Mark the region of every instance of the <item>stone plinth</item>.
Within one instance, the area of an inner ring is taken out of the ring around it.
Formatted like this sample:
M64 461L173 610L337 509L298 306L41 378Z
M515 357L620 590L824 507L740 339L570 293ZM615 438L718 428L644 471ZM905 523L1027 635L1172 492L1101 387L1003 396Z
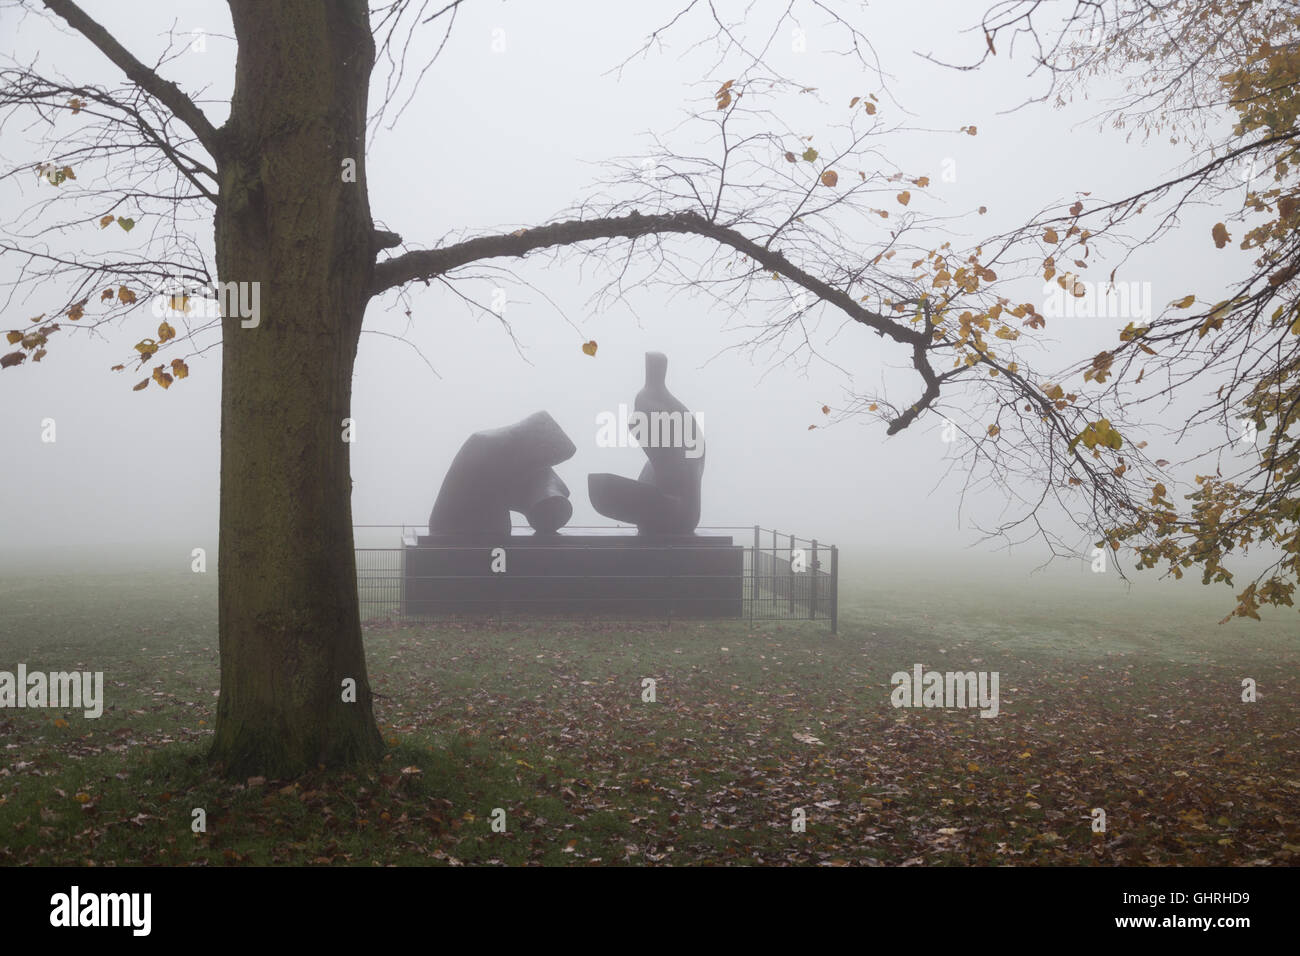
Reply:
M667 618L737 618L743 615L744 549L729 536L620 534L493 535L460 533L422 536L404 547L403 615L438 617L447 615L599 617L606 614L622 617Z

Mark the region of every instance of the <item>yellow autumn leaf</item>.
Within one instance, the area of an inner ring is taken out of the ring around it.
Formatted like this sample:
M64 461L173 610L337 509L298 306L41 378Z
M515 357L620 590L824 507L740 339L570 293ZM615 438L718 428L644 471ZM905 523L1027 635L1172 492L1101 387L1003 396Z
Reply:
M1198 329L1198 337L1202 338L1211 330L1217 330L1221 329L1223 321L1223 316L1220 311L1224 303L1220 303L1207 317Z
M820 178L821 183L828 187L833 187L837 184L838 178L838 174L833 170L825 170Z
M1181 309L1189 308L1195 301L1195 294L1189 294L1183 298L1171 304L1173 307Z
M175 329L167 322L163 320L158 329L158 341L161 343L168 341L176 336Z
M910 192L905 190L897 196L897 201L901 204L905 206L910 202Z
M137 300L136 294L130 290L124 285L120 285L117 292L117 299L123 304L134 304Z

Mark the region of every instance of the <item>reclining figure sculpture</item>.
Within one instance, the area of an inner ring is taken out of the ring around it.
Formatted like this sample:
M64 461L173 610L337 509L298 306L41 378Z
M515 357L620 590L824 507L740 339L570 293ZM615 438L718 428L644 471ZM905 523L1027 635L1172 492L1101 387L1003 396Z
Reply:
M576 447L547 411L539 411L512 425L476 432L465 441L447 472L429 518L429 534L465 533L508 536L511 532L511 511L521 512L537 534L552 534L569 521L573 511L568 488L552 467L574 456Z

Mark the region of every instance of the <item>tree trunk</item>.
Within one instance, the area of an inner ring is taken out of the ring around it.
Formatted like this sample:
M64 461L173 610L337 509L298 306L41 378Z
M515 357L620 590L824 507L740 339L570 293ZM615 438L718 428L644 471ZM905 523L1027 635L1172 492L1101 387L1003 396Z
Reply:
M365 0L230 0L239 53L230 119L219 132L221 192L216 218L217 267L220 283L257 283L257 316L243 317L227 311L222 321L223 348L219 571L220 695L212 757L231 776L291 777L310 769L374 759L383 749L373 714L360 627L351 512L350 446L344 439L357 343L373 270L372 234L363 157L368 86L375 53ZM346 680L355 680L355 702L344 701ZM345 176L347 159L355 162L355 177ZM245 303L252 303L251 286L241 286Z

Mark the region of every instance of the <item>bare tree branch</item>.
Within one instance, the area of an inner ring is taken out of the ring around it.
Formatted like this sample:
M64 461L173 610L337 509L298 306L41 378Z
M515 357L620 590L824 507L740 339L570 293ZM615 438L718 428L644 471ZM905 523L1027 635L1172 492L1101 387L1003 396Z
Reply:
M690 234L708 237L749 257L769 271L780 274L844 311L854 320L898 342L913 345L925 343L922 334L866 308L843 291L795 266L778 250L768 249L733 229L718 224L692 211L648 216L633 212L623 217L565 221L507 234L478 237L438 249L414 251L376 264L372 295L414 280L426 280L481 259L501 257L522 257L541 249L609 238L635 238L663 234Z
M73 0L43 0L46 7L61 17L73 28L84 36L127 75L131 81L160 101L188 126L211 155L220 159L218 132L196 104L175 84L162 78L139 61L101 25L84 12Z

